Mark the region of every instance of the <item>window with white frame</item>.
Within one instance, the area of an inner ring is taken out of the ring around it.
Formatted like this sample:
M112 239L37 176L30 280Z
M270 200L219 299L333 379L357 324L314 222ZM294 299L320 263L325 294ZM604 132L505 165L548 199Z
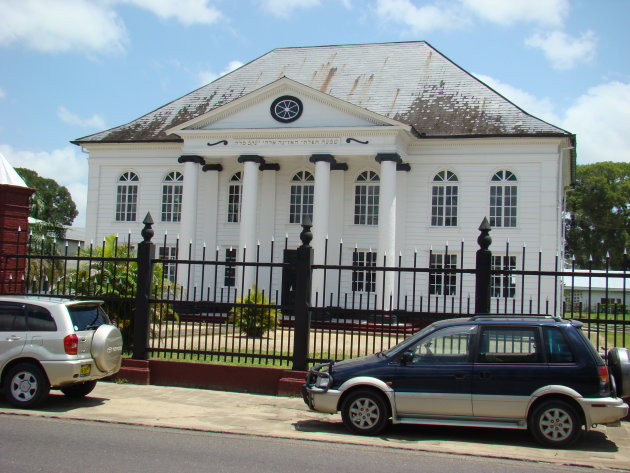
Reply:
M133 172L125 172L119 177L118 181L116 203L116 208L115 221L136 221L139 177Z
M160 260L173 260L177 259L177 248L173 246L172 247L164 246L159 248L158 252ZM176 263L163 262L163 277L169 280L174 283L176 282Z
M493 227L516 227L517 215L517 178L513 173L507 170L501 170L494 174L491 180L490 191L490 225Z
M302 223L305 217L309 217L312 222L314 197L314 177L309 171L299 171L292 177L290 192L290 223Z
M504 298L514 298L516 293L516 282L514 274L493 274L491 278L491 297ZM516 256L505 255L501 256L492 255L491 268L493 270L498 270L511 271L516 269Z
M240 222L240 218L242 194L242 177L241 172L235 172L230 179L228 190L228 208L227 215L228 223L236 223Z
M456 295L457 291L457 274L448 272L435 272L431 271L429 274L429 295ZM434 270L453 269L457 269L457 255L451 254L444 254L430 253L430 269Z
M453 172L444 170L437 173L433 178L432 195L432 207L431 226L457 226L458 202L458 178Z
M161 220L164 222L179 222L181 219L182 199L183 191L183 177L182 173L175 171L168 173L164 179L162 187L162 203Z
M379 186L380 180L378 174L372 171L365 171L358 175L355 184L354 223L361 225L378 225L379 197Z
M359 250L355 250L352 257L353 261L353 266L358 269L353 269L352 276L352 291L363 292L374 292L376 288L376 271L364 268L376 267L377 252Z
M229 248L225 250L225 258L224 281L224 287L236 287L236 266L232 263L236 263L237 259L237 249L233 248Z

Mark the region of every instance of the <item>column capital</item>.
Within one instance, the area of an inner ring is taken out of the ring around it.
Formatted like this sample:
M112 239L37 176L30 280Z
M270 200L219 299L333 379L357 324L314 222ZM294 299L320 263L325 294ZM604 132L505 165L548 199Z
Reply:
M196 155L183 155L178 158L178 163L185 163L190 162L198 164L202 166L206 164L204 158L200 156Z
M222 165L218 163L213 163L215 164L206 164L202 167L202 171L204 172L211 171L215 171L220 172L223 170Z
M327 154L313 154L308 160L312 163L323 162L327 162L331 164L335 163L336 161L335 157L333 155Z
M385 161L392 161L398 164L402 163L402 159L398 153L378 153L375 158L376 162L381 163Z
M237 159L239 163L253 162L259 164L260 164L264 163L264 159L260 156L251 154L253 155L240 155Z

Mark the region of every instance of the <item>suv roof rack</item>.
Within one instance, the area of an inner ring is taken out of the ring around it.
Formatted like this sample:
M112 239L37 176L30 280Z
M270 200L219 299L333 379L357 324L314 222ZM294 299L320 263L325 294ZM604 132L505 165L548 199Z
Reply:
M549 315L539 314L483 314L479 315L475 315L471 317L471 320L496 319L525 319L530 320L534 319L539 320L552 320L557 322L561 322L563 320L562 317Z

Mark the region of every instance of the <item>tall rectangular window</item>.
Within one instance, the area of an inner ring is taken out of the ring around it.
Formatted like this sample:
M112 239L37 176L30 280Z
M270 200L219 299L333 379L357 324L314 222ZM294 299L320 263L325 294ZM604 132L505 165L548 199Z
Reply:
M355 188L354 219L354 224L365 225L378 225L379 199L379 188L380 178L374 171L365 171L358 176L356 181Z
M376 266L376 260L377 256L376 252L364 251L353 251L353 266L357 268L352 271L352 291L365 292L374 292L376 289L376 271L368 269L358 269L361 268L368 268Z
M456 175L449 171L440 171L434 177L433 182L432 193L431 226L457 226L458 204L458 179Z
M181 214L183 190L183 175L179 172L169 172L163 181L162 192L162 205L161 220L164 222L177 222L181 221Z
M493 274L491 280L491 297L514 298L516 293L516 281L514 275L510 274ZM498 256L492 255L491 270L504 270L508 271L516 269L516 256Z
M517 193L516 176L508 170L498 171L493 177L490 189L490 203L489 207L490 223L491 227L516 227L517 223Z
M226 262L224 273L224 287L236 287L236 267L233 263L237 262L237 249L230 248L225 250L225 264Z
M228 189L228 208L227 215L228 223L236 223L240 222L240 218L242 194L242 186L241 173L237 172L231 177Z
M177 259L177 247L159 247L159 259L163 260L163 274L164 278L174 283L176 282L176 263L170 263L165 261L169 260L173 260Z
M118 181L116 203L116 208L115 221L136 221L138 190L138 184L139 180L137 175L133 172L125 172L120 177Z
M441 272L429 272L429 295L456 295L457 291L457 273ZM430 254L430 269L440 270L441 269L457 269L457 255L447 254Z

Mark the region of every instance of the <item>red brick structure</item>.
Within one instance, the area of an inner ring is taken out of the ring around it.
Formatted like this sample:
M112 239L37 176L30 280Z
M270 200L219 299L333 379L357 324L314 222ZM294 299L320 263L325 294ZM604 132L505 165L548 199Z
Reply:
M20 293L24 291L23 278L26 260L19 258L7 258L7 254L25 254L27 245L29 206L29 198L36 190L14 185L0 184L0 294Z

